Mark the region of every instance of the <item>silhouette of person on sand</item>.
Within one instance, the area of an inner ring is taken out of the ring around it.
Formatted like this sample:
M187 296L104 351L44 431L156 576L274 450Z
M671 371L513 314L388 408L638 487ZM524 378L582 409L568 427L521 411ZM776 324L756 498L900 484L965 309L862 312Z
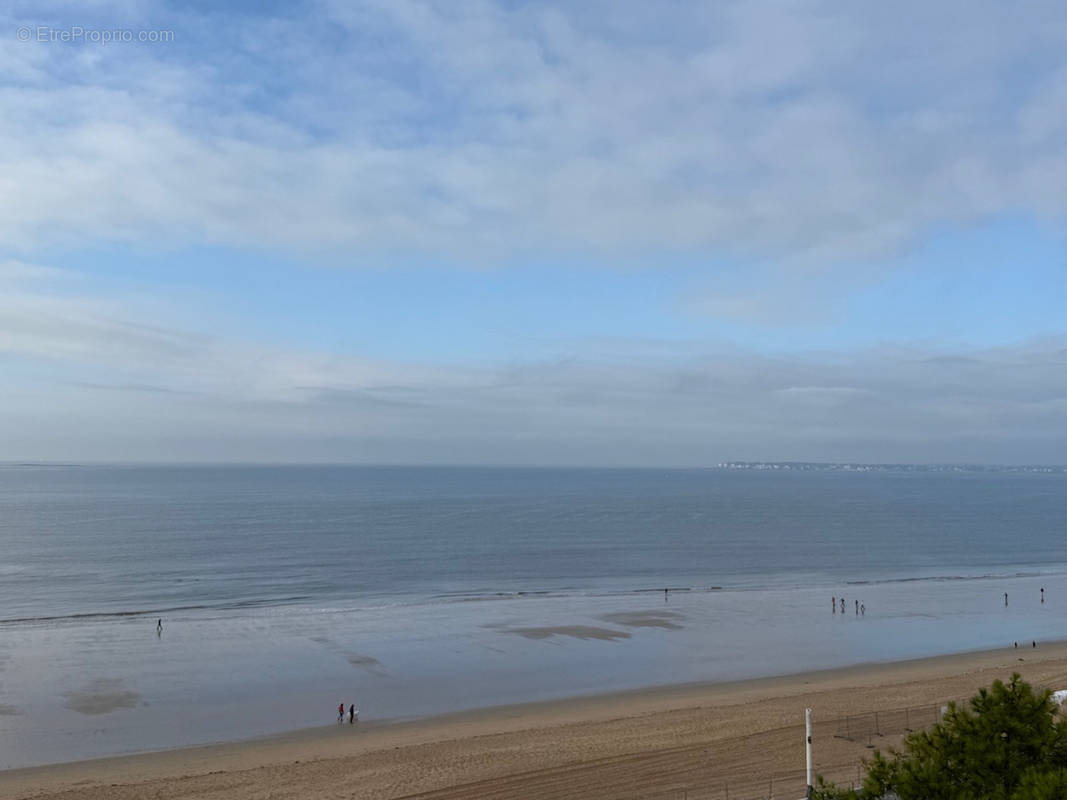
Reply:
M161 618L160 617L157 621L157 636L161 635L163 627Z
M354 724L356 712L354 705L355 704L351 704L349 710L349 723ZM343 705L342 708L343 711Z

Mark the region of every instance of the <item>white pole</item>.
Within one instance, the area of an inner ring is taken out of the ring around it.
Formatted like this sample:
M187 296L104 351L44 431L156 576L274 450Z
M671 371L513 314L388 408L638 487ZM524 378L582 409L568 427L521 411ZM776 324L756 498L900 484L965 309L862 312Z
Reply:
M811 798L813 791L813 784L812 743L812 708L805 708L806 732L806 782L807 786L806 797Z

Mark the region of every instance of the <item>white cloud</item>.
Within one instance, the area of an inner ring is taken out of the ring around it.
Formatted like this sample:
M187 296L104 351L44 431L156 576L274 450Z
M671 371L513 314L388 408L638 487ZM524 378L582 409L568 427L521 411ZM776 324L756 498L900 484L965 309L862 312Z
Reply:
M50 267L46 267L15 260L0 261L0 288L10 285L40 281L48 281L60 279L66 280L72 277L70 273Z
M559 251L649 258L665 248L825 265L884 256L936 227L1022 209L1062 219L1065 160L1055 134L1067 123L1061 78L1067 41L1058 3L1032 3L1018 15L993 2L877 6L767 0L712 7L611 3L595 13L564 6L406 2L325 4L315 17L286 18L156 13L156 25L176 28L175 46L73 46L4 41L1 59L20 82L0 92L0 239L23 252L59 240L201 242L325 251L361 259L414 250L456 260ZM134 4L118 17L151 20L151 10ZM51 11L54 19L76 19L78 12Z

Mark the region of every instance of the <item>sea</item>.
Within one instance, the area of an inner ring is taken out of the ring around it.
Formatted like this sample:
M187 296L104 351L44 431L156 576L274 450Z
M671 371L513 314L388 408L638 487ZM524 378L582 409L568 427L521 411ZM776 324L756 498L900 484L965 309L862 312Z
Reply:
M704 470L278 466L142 466L0 465L0 769L265 736L335 722L338 703L357 705L361 726L491 706L693 682L723 681L1067 639L1067 475L1063 471L738 465Z

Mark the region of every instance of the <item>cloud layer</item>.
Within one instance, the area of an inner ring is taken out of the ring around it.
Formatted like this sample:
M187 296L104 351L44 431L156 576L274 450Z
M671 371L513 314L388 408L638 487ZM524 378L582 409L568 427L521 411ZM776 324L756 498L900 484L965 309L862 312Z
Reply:
M156 5L70 9L35 5L5 21L0 62L14 79L0 93L0 239L24 253L57 241L201 242L321 252L359 264L419 253L456 261L581 253L654 262L666 249L822 267L883 257L935 227L1021 210L1060 220L1066 210L1067 28L1058 2L1034 2L1019 10L993 1L876 5L798 0L719 3L498 4L411 0L335 3L325 0L259 15L168 10ZM174 29L172 45L67 45L14 40L16 25L75 25Z
M129 303L64 296L69 277L21 264L0 267L0 347L5 373L0 449L8 458L172 461L280 461L650 465L705 465L732 459L1042 463L1061 462L1067 437L1067 340L1049 340L983 351L947 352L934 349L875 349L849 355L815 354L785 360L736 350L711 352L694 345L572 342L568 358L466 367L391 363L318 352L273 348L187 332L133 317Z

